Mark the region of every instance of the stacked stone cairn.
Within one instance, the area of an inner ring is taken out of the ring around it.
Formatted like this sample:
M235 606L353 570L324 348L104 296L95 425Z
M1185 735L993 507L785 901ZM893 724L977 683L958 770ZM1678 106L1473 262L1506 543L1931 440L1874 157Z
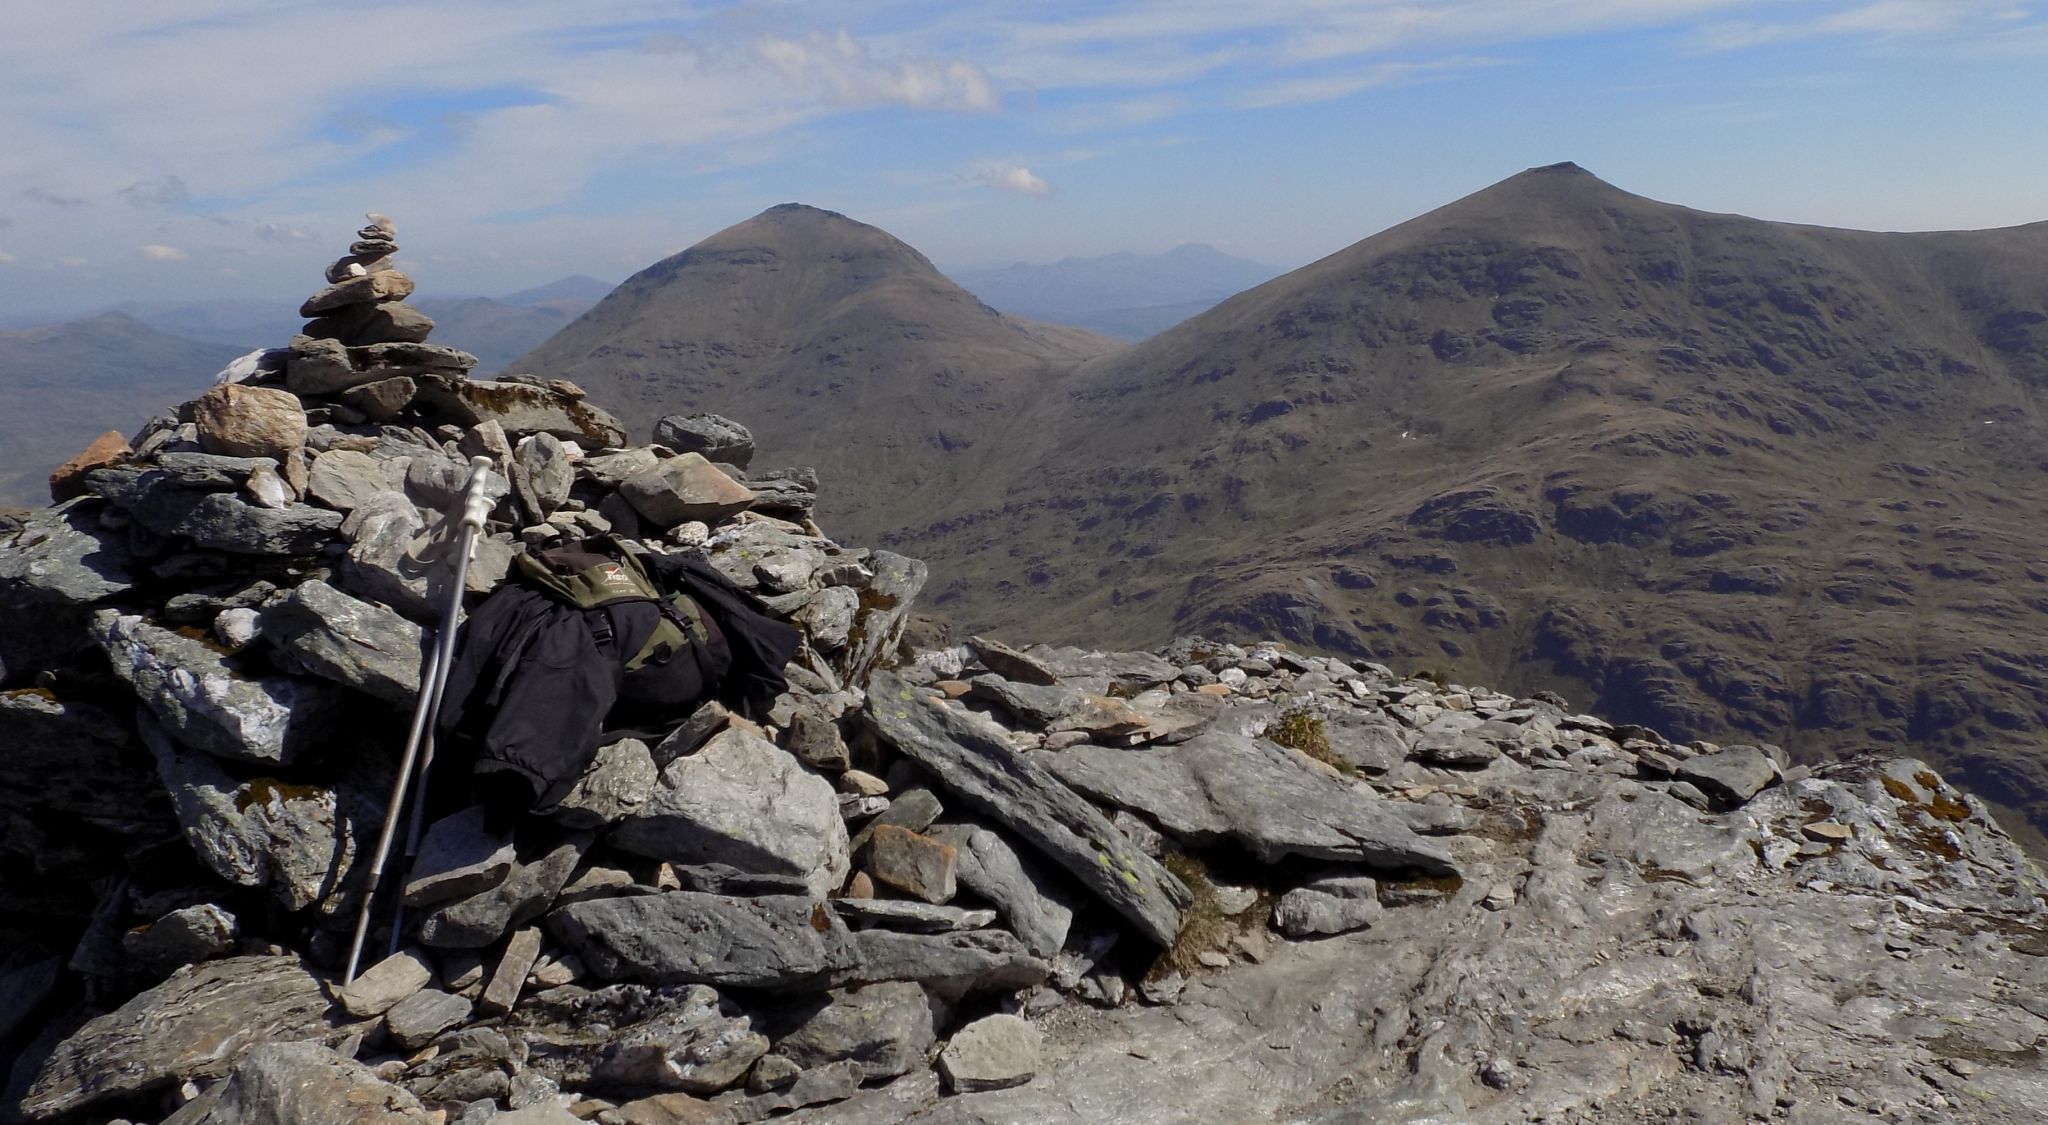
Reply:
M1683 745L1534 700L1405 677L1377 664L1187 639L1152 653L1012 647L988 637L911 654L901 640L927 569L915 559L833 542L809 518L818 482L807 470L753 471L746 429L714 415L670 417L642 447L570 383L526 375L473 381L465 354L427 345L387 220L375 216L306 307L307 332L140 432L129 454L79 474L76 494L0 535L0 1055L18 1058L1 1111L29 1121L304 1122L740 1122L791 1111L801 1120L903 1120L947 1097L990 1107L952 1120L1071 1120L1072 1106L1146 1095L1142 1070L1115 1077L1127 1090L1032 1095L1051 1080L1042 1029L1100 1009L1130 1020L1181 1002L1251 1013L1228 983L1297 941L1370 931L1453 934L1532 897L1528 928L1555 914L1560 886L1588 896L1576 846L1667 891L1804 870L1845 886L1906 887L1953 910L2042 919L2039 881L1980 807L1913 763L1812 777L1770 746ZM707 703L660 742L615 738L559 809L496 838L473 808L431 824L417 860L389 878L408 909L389 957L390 909L379 909L366 969L345 988L337 976L416 694L468 457L489 457L498 495L463 596L471 604L504 581L517 550L608 531L655 552L695 551L804 631L787 692L761 724ZM1423 1050L1426 982L1346 1025L1434 1088L1505 1098L1520 1080L1511 1064ZM1927 832L1980 875L1892 850L1883 870L1854 857ZM1212 1073L1250 1089L1206 1043L1197 1071L1161 1071L1191 1089ZM1560 844L1537 829L1598 803L1594 829ZM1290 1057L1256 1045L1229 1058L1273 1067Z

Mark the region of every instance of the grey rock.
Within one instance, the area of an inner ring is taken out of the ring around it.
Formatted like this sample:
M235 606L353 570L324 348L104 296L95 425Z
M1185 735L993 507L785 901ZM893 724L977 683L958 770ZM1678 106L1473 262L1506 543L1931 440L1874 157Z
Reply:
M508 873L492 886L433 908L420 920L420 942L435 948L481 948L492 944L509 931L542 915L551 907L576 870L592 841L588 833L573 833L562 839L529 847L530 856L516 857Z
M0 965L0 1040L6 1040L36 1017L41 1006L54 992L65 970L63 958L44 955L33 946L14 949Z
M0 610L10 626L0 632L0 678L9 678L25 669L49 666L88 646L81 627L92 605L121 594L131 586L127 549L101 528L96 513L105 506L87 497L32 512L13 531L0 524Z
M576 474L561 440L551 434L541 433L527 438L517 446L516 463L523 472L538 508L537 514L543 518L553 513L569 495Z
M721 1009L713 993L710 1004L679 1006L617 1033L593 1070L589 1084L598 1089L673 1090L702 1095L716 1093L736 1084L769 1048L768 1038L753 1029L747 1017Z
M1064 782L1097 799L1142 812L1168 832L1197 847L1233 840L1266 863L1286 856L1351 861L1387 869L1415 869L1445 875L1455 870L1450 853L1441 845L1418 836L1368 792L1319 769L1305 757L1262 739L1215 733L1201 736L1171 750L1119 750L1090 746L1076 746L1047 759L1050 770Z
M160 453L147 468L159 471L180 487L193 490L231 491L245 484L252 474L263 469L276 469L278 462L269 456L235 456L212 453L183 451Z
M645 808L659 784L660 774L649 747L639 739L621 738L600 746L592 763L556 807L552 815L557 822L572 828L593 829L616 822Z
M818 475L814 469L797 467L757 470L740 474L740 479L754 495L749 509L757 512L789 519L802 519L815 509L820 486Z
M403 900L408 906L426 906L479 894L503 883L518 860L511 835L489 831L484 806L474 805L433 822L422 835L420 848L404 883Z
M1779 777L1780 769L1760 748L1753 746L1730 746L1716 753L1690 758L1678 767L1676 776L1720 800L1738 804L1748 801Z
M252 1048L226 1078L164 1120L164 1125L385 1125L392 1122L425 1125L434 1120L410 1092L382 1080L363 1065L312 1043L270 1043Z
M774 1114L805 1107L841 1102L858 1094L865 1071L859 1063L849 1060L832 1063L802 1072L787 1088L732 1101L726 1106L738 1121L749 1122L762 1120Z
M1313 880L1284 894L1274 907L1274 925L1289 937L1297 939L1348 932L1370 926L1382 913L1375 882L1370 877L1338 875Z
M548 916L547 927L556 939L576 952L590 969L604 979L628 979L657 984L696 983L777 990L815 986L855 967L861 954L843 925L828 907L807 897L780 895L737 898L685 891L644 897L599 899L562 906Z
M10 875L0 882L0 905L17 895L31 896L46 879L54 886L97 877L97 862L74 871L54 842L70 836L107 849L102 862L117 866L121 854L137 836L158 836L172 819L152 758L135 737L128 715L36 691L0 692L0 841L0 860ZM22 902L12 908L31 914L39 908Z
M338 512L299 503L271 509L246 502L233 493L195 490L185 487L161 469L132 465L96 470L87 477L89 488L128 514L139 525L157 536L186 538L197 548L240 555L291 556L314 554L335 536L344 519Z
M939 799L929 788L921 786L900 791L876 818L851 840L850 849L857 852L866 847L877 829L888 826L920 833L937 820L945 811Z
M335 995L337 1003L351 1015L363 1018L378 1016L427 987L433 979L434 971L423 955L413 950L401 950L364 969Z
M45 1120L167 1089L183 1079L223 1077L254 1048L269 1042L338 1038L324 984L293 956L253 956L210 961L179 971L166 981L135 996L114 1011L93 1019L64 1040L38 1069L19 1106L30 1120Z
M514 1074L523 1068L523 1051L496 1028L471 1026L444 1036L436 1046L438 1053L430 1059L406 1067L401 1083L418 1096L432 1102L475 1102L483 1099L493 1103L508 1101L512 1095ZM493 1120L501 1120L504 1114L496 1114Z
M413 282L397 270L383 269L354 274L315 293L302 304L298 315L308 318L348 306L402 300L413 291Z
M697 413L664 416L654 424L654 440L680 453L696 453L713 462L728 464L743 470L747 468L755 453L753 436L743 425L715 414Z
M819 709L802 706L796 711L788 727L787 748L797 758L813 768L833 772L843 772L851 766L849 751L836 723Z
M947 1012L947 1007L914 982L880 982L862 987L835 991L804 1009L792 1026L775 1040L774 1052L806 1070L845 1060L858 1062L867 1078L893 1077L923 1066Z
M382 465L367 454L349 449L330 449L315 455L308 473L307 493L316 502L347 513L364 503L373 495L390 487Z
M339 402L362 413L369 420L375 422L388 422L397 419L417 395L417 382L408 376L397 375L352 386L337 396Z
M1427 764L1451 768L1477 768L1489 765L1500 757L1500 752L1487 742L1464 733L1436 733L1422 735L1411 752L1411 757Z
M427 987L391 1007L385 1014L385 1034L390 1041L401 1049L413 1050L425 1045L441 1033L466 1021L471 1015L474 1005L469 999Z
M1058 685L1044 686L1010 681L998 675L992 674L974 677L968 698L993 702L1005 709L1020 723L1041 730L1054 726L1059 720L1083 707L1088 701L1087 694L1075 688Z
M753 499L753 492L698 454L685 454L653 465L621 483L618 494L642 517L664 530L692 520L714 525L746 509Z
M160 972L220 956L233 950L239 933L238 922L233 915L213 903L202 903L173 911L144 926L127 931L122 937L122 948L128 955Z
M808 597L799 615L802 624L814 645L825 652L834 652L843 648L849 638L859 607L859 591L849 586L831 586Z
M998 1014L982 1018L956 1032L939 1058L939 1070L951 1088L960 1093L1002 1089L1027 1083L1039 1072L1041 1035L1031 1023L1014 1015Z
M843 882L849 870L846 833L830 783L804 770L793 756L748 730L728 727L695 753L674 759L661 772L661 783L645 806L613 828L609 841L616 847L652 858L687 864L713 863L765 874L800 876L819 898Z
M262 637L297 667L402 708L411 708L418 696L423 649L421 628L384 606L356 599L317 579L308 579L262 612Z
M1004 731L985 720L929 700L892 673L876 673L870 685L870 711L881 736L936 777L966 803L1008 829L1073 875L1082 886L1108 903L1151 940L1162 945L1171 943L1190 898L1186 887L1128 841L1104 816L1035 762L1013 750Z
M1021 684L1048 686L1058 683L1058 676L1041 661L992 638L972 636L967 643L977 659L991 672L1006 680Z
M1400 765L1406 759L1408 741L1399 724L1378 714L1362 715L1348 710L1325 721L1324 729L1333 757L1355 770L1369 774L1383 774Z
M414 306L397 301L385 301L371 304L352 304L330 312L307 323L302 333L309 337L335 339L348 346L395 342L417 343L426 340L435 322ZM392 244L389 249L377 248L378 257L397 248Z
M1050 957L1063 947L1077 906L1068 891L1018 853L1001 834L971 825L936 825L929 834L954 846L957 853L957 877L960 884L995 905L1028 948L1039 957Z
M287 764L319 736L336 703L330 690L282 676L246 678L237 672L224 653L202 642L108 609L92 615L90 633L106 653L114 671L175 738L187 745L224 758L255 763Z
M524 929L513 934L507 942L477 1004L478 1009L486 1014L501 1015L513 1009L528 977L540 955L542 944L541 932L537 929Z
M722 704L712 700L704 703L691 713L677 729L665 738L651 752L657 767L664 768L679 757L694 752L731 724L733 715Z
M951 1002L973 993L1011 991L1032 987L1046 980L1051 971L1048 962L1031 954L1014 935L998 929L972 930L934 934L913 934L873 928L852 934L858 953L856 963L832 979L833 984L862 984L894 980L916 981L926 986L932 993Z
M458 426L471 427L487 421L498 421L508 436L515 439L542 432L592 448L624 446L626 431L613 415L585 399L567 396L554 389L509 381L456 379L441 375L415 376L419 384L414 405Z
M634 448L590 455L575 464L578 474L607 490L615 490L627 479L659 463L660 457L652 450L645 447Z
M986 927L995 921L996 911L987 909L971 909L906 900L839 898L830 900L834 909L849 922L911 932L928 933L948 932Z
M833 665L844 683L861 683L883 662L883 657L897 649L914 600L929 575L924 562L886 551L875 551L868 562L875 575L861 601L867 607L857 615L846 644Z

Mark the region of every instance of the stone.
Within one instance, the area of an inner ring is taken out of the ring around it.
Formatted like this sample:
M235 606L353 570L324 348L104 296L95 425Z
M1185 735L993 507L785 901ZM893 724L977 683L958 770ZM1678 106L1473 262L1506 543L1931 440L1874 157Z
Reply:
M811 768L841 773L850 767L850 754L837 723L820 711L812 708L799 708L788 725L787 750Z
M411 709L417 699L423 655L423 629L386 607L357 599L318 579L309 579L263 610L261 624L262 638L294 666L401 708Z
M150 748L186 841L205 867L232 885L268 889L290 911L316 906L327 916L349 905L355 888L356 859L375 837L382 819L381 798L364 790L360 777L345 778L351 786L293 784L262 775L245 781L230 775L213 756L179 747L152 718L137 723L143 742Z
M85 476L93 470L121 463L134 453L121 431L107 431L91 441L86 447L53 470L48 479L49 494L54 502L61 503L86 493Z
M167 972L178 967L221 956L233 950L239 933L238 920L216 904L202 903L173 911L144 926L129 930L122 936L122 948L131 957L158 972Z
M477 1004L477 1009L486 1014L502 1014L512 1010L541 950L541 930L530 928L513 933L502 953Z
M660 1089L708 1096L737 1083L768 1050L769 1041L737 1006L721 998L717 991L701 984L652 987L640 984L614 984L595 989L559 987L532 997L514 1018L530 1051L526 1066L567 1088L631 1094Z
M654 424L654 440L680 454L696 453L712 462L726 464L742 470L747 468L755 453L753 436L743 425L714 414L665 415Z
M523 472L536 507L536 515L543 518L553 513L568 497L575 478L574 469L562 440L549 433L539 433L526 438L517 446L516 463Z
M301 318L314 318L323 313L349 306L403 300L414 291L413 281L400 272L388 269L362 274L331 285L317 292L303 302L299 310Z
M849 768L840 773L839 784L843 792L863 797L884 797L889 791L888 783L883 779L867 772Z
M760 1094L730 1103L737 1117L747 1121L758 1121L783 1111L847 1100L859 1093L864 1071L858 1062L842 1061L805 1071L784 1089Z
M298 396L281 389L224 383L205 392L192 404L200 446L206 453L239 457L270 458L282 463L296 456L304 446L308 427Z
M751 1094L786 1087L798 1077L803 1068L796 1062L779 1054L769 1054L760 1059L749 1073L746 1087Z
M239 555L294 556L315 554L330 542L344 520L339 512L294 502L281 508L266 508L248 502L231 493L187 488L165 469L132 463L113 468L98 469L87 476L90 489L121 509L142 528L160 537L188 539L194 547Z
M849 639L860 605L859 591L849 586L833 586L817 592L806 602L798 617L814 645L822 651L833 652L842 649Z
M1012 929L1035 955L1048 958L1063 948L1076 908L1067 891L1025 858L1000 834L976 825L935 825L929 834L955 847L958 883L995 905Z
M95 605L128 589L131 582L125 536L109 536L96 517L104 505L87 497L30 513L14 530L0 524L0 614L10 626L0 630L0 677L9 679L29 669L52 667L92 645L83 628Z
M998 1014L985 1017L958 1030L939 1057L938 1068L950 1088L958 1093L1003 1089L1028 1083L1036 1075L1040 1065L1040 1033L1030 1022L1014 1015Z
M1040 730L1053 727L1063 718L1082 709L1088 702L1087 693L1062 685L1044 686L1015 682L992 674L974 677L967 698L995 703L1011 714L1018 722Z
M382 464L365 453L346 449L330 449L315 455L308 473L307 492L314 501L339 511L349 512L367 501L371 496L390 487Z
M853 989L838 990L804 1004L792 1026L775 1040L774 1057L782 1057L807 1070L846 1060L859 1063L866 1078L891 1078L924 1066L927 1053L936 1042L937 1030L947 1016L947 1007L914 982L880 982Z
M338 1039L337 1025L330 1021L330 1002L322 981L294 956L248 956L209 961L182 970L70 1034L37 1069L19 1108L32 1121L77 1113L105 1102L121 1102L168 1089L189 1078L221 1078L257 1046L281 1041Z
M816 507L820 479L814 469L800 467L758 470L742 473L737 477L755 496L749 508L756 512L793 520L805 519Z
M737 1119L729 1108L711 1103L687 1094L668 1093L649 1096L624 1103L599 1120L615 1121L620 1125L736 1125Z
M950 845L895 825L883 824L875 829L867 851L867 870L876 880L934 905L949 902L956 892L955 872L956 852Z
M869 928L852 934L858 954L854 965L831 978L829 984L863 984L890 980L919 982L940 998L953 1002L973 993L1014 991L1035 986L1051 975L1048 962L1031 954L1014 935L999 929L978 929L928 934Z
M694 752L733 723L733 716L725 706L713 699L700 705L670 734L651 751L656 766L664 768L678 758Z
M241 494L251 503L266 509L284 509L295 500L294 489L278 471L265 464L251 472L244 484ZM295 455L288 463L298 470L300 463Z
M980 636L971 636L967 643L976 658L989 671L1006 680L1024 684L1050 686L1059 682L1058 676L1042 662L1020 651L993 639Z
M1753 746L1729 746L1716 753L1704 754L1687 760L1679 767L1676 776L1721 801L1737 804L1748 802L1780 776L1779 767L1760 749Z
M1036 762L1012 749L1005 731L984 719L926 699L899 677L887 672L874 674L869 690L872 719L883 738L946 785L955 795L1069 872L1081 885L1123 915L1143 935L1161 946L1171 944L1191 896L1181 882L1136 848L1105 817Z
M592 763L551 813L556 822L574 829L596 829L616 822L637 812L647 805L659 783L660 773L649 747L639 739L621 738L599 746Z
M929 576L928 568L924 562L879 549L871 554L868 564L874 575L860 599L865 608L857 615L845 645L833 662L843 682L862 683L899 645L915 598Z
M253 1048L223 1080L163 1120L165 1125L431 1125L437 1121L409 1091L378 1078L369 1068L312 1043L269 1043Z
M1825 843L1840 843L1854 838L1854 830L1849 826L1830 820L1808 823L1802 827L1802 832L1810 839Z
M1499 759L1500 753L1493 745L1474 737L1460 733L1424 734L1409 753L1413 759L1430 765L1463 769L1484 767Z
M996 911L987 909L971 909L913 901L874 898L871 887L867 895L849 894L831 901L835 910L851 923L919 933L942 933L986 927L996 920Z
M675 1011L625 1030L613 1039L591 1077L591 1084L602 1089L663 1089L702 1095L714 1094L738 1083L769 1048L769 1041L743 1016L726 1014L716 1005Z
M558 840L543 840L516 851L510 871L494 885L432 908L419 922L420 942L435 948L481 948L494 943L510 930L541 916L551 907L572 876L592 842L588 833L573 833Z
M362 1018L378 1016L427 987L433 979L433 969L422 954L409 949L400 951L363 970L337 993L336 1000L349 1014Z
M118 867L120 854L139 836L160 836L172 820L152 758L135 736L126 705L112 712L90 704L32 690L0 692L0 840L23 843L74 832L108 846L105 862ZM9 877L0 881L0 909L33 914L38 907L7 905L11 892L29 893L40 876L75 886L55 847L30 847L28 855L18 857L7 843L0 842Z
M937 796L928 788L920 786L902 792L886 806L873 822L852 838L849 850L858 852L867 847L876 831L886 825L920 833L937 820L944 810Z
M1456 868L1445 846L1418 835L1382 802L1303 756L1266 740L1211 732L1172 749L1117 750L1093 746L1076 746L1048 758L1048 767L1061 781L1096 799L1141 813L1184 842L1199 847L1233 840L1263 862L1272 863L1286 856L1355 862L1390 870L1413 869L1436 874L1452 874Z
M511 834L490 831L484 806L474 805L433 822L422 835L420 848L403 885L403 900L407 906L420 907L467 897L495 888L507 878L518 858Z
M475 1007L470 999L427 987L400 1001L385 1012L385 1034L392 1043L404 1050L414 1050L426 1044L442 1033L466 1021Z
M690 453L655 464L622 482L618 491L644 519L664 530L687 521L700 520L714 525L745 509L752 500L752 492L698 454Z
M349 346L396 342L416 343L426 341L434 326L434 320L414 306L393 300L369 304L348 305L315 318L304 326L302 333L308 337L334 339Z
M613 415L585 399L568 397L553 389L518 382L455 378L444 375L415 375L418 385L412 406L465 429L495 420L513 440L542 432L589 447L611 447L624 445L627 431Z
M575 462L574 466L579 476L608 491L615 491L625 480L660 464L661 458L652 450L644 446L612 452L593 454Z
M360 412L371 422L389 422L397 419L412 402L417 393L417 384L411 377L400 375L379 378L350 387L338 393L338 401Z
M546 919L550 934L577 953L600 978L663 984L703 983L716 986L785 990L816 986L850 970L859 962L860 950L832 910L808 897L787 895L736 897L680 891L642 897L594 899L557 908Z
M842 884L849 870L848 840L831 784L803 769L793 756L749 730L729 726L696 752L673 759L661 772L660 783L646 805L617 824L609 836L611 845L636 854L680 864L722 864L741 871L800 877L818 898Z
M1274 907L1274 924L1284 935L1295 939L1343 933L1368 927L1379 918L1382 908L1377 895L1377 885L1371 877L1337 875L1313 880L1284 894Z

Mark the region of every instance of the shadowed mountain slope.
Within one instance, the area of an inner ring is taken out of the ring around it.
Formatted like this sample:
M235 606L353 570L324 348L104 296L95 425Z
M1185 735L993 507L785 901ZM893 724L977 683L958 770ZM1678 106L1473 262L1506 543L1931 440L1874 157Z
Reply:
M1801 752L1907 745L1964 767L1985 791L2040 815L2048 788L2048 534L2036 517L2048 495L2041 393L2048 380L2048 223L1985 233L1881 234L1786 225L1690 210L1631 196L1570 165L1531 171L1355 245L1126 351L1087 363L1018 425L1042 443L1012 471L1013 489L961 505L896 540L933 562L939 605L966 624L1077 638L1113 618L1134 642L1185 632L1285 636L1329 650L1531 691L1550 687L1603 712L1690 738L1778 740Z
M634 275L577 321L512 366L578 382L643 436L661 414L708 410L748 420L767 463L804 463L852 487L821 497L821 518L859 538L908 523L963 488L983 496L1004 486L989 465L1012 466L1010 419L1059 372L1118 345L1084 332L1016 320L997 313L939 274L921 254L886 233L831 212L789 203L775 207Z
M111 427L131 434L156 411L199 393L222 367L248 349L190 340L160 332L125 314L109 313L87 319L17 331L0 331L0 504L40 505L48 502L47 478L50 471Z

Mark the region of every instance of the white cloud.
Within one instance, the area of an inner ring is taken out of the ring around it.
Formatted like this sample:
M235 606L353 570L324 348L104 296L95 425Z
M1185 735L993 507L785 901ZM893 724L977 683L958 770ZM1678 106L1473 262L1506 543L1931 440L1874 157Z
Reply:
M982 186L996 190L1042 198L1052 196L1054 189L1050 183L1021 164L991 163L978 168L974 178Z
M765 36L754 43L755 52L790 82L819 86L841 105L895 104L913 108L993 113L1001 103L987 74L980 67L958 59L914 58L891 62L878 60L844 28L834 35L815 33L800 39Z
M1495 59L1453 59L1423 63L1388 63L1353 71L1296 79L1267 85L1239 96L1234 103L1241 108L1265 108L1316 103L1344 97L1370 89L1444 78L1458 71L1500 64Z
M168 262L183 261L189 258L188 252L176 247L159 243L149 243L137 247L137 252L146 259L159 262Z
M0 264L7 264L17 262L16 256L4 250L0 250Z
M177 207L188 201L190 193L181 177L167 174L132 184L116 193L131 206L143 209Z

